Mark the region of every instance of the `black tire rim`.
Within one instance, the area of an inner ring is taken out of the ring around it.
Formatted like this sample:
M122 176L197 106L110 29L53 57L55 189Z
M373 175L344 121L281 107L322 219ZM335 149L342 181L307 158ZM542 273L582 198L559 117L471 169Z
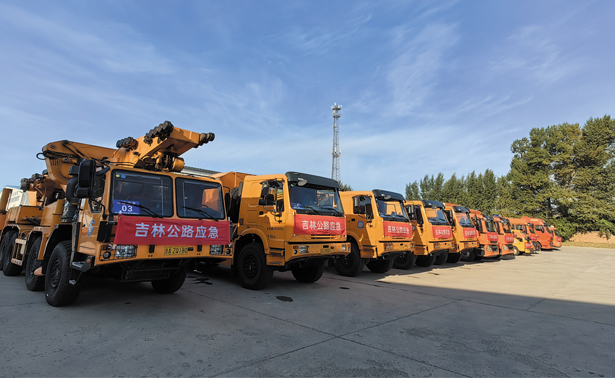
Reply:
M244 272L247 278L254 278L257 274L258 267L256 258L253 256L247 256L245 260L244 261Z
M55 291L59 285L61 276L61 262L59 258L56 258L53 262L51 269L50 285L53 290Z
M343 257L339 260L340 264L340 266L346 269L350 269L352 266L352 261L350 257L346 256L344 257Z

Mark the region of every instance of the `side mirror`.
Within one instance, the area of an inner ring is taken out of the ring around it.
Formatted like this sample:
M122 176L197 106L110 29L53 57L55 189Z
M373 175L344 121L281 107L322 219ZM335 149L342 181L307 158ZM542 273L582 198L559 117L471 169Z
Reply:
M95 162L92 160L84 160L80 163L79 167L78 180L78 184L79 188L91 188L95 171Z

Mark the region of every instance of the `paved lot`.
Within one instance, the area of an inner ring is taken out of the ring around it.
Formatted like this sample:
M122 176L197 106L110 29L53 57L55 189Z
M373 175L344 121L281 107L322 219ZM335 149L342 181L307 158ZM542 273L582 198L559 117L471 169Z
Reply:
M431 268L415 268L410 271L391 270L388 274L373 274L366 269L358 278L339 277L331 267L317 284L299 284L290 273L276 273L270 287L258 292L242 289L224 267L213 268L202 274L192 273L181 290L173 295L157 295L148 284L123 284L103 280L91 281L73 306L58 309L47 305L42 294L27 291L22 277L0 277L0 376L258 376L365 376L384 377L427 376L567 376L614 377L614 343L614 250L572 247L499 261L449 264Z

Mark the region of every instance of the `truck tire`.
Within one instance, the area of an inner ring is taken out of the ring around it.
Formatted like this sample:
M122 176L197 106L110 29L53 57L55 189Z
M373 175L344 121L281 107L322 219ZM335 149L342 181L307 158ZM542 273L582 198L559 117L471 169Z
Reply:
M10 254L10 248L9 250L10 241L13 235L14 234L18 234L14 231L7 231L2 235L2 239L0 243L0 270L3 270L4 260L6 255Z
M441 265L447 260L448 254L449 253L445 252L437 256L434 262L435 265Z
M62 241L55 246L50 257L47 267L45 277L45 298L48 304L55 307L65 306L73 303L78 297L81 289L81 285L73 285L69 282L71 274L70 260L72 244L71 241Z
M377 258L379 259L371 259L371 261L367 264L366 265L370 271L374 272L375 273L385 273L389 271L393 266L394 262L394 260L386 260L382 258Z
M173 273L166 279L150 281L154 290L158 293L166 294L170 294L175 292L179 290L182 286L186 278L187 274L187 267L188 266L184 265L179 268L177 272Z
M429 267L433 265L436 259L436 255L430 254L428 255L417 256L416 265L418 266L425 267Z
M475 255L474 260L475 261L481 261L483 258L483 256L477 255Z
M470 262L475 260L476 255L476 251L473 249L469 249L471 250L468 250L462 254L461 259L464 261Z
M416 258L416 257L413 252L407 252L396 258L394 261L393 267L397 269L407 270L411 268L414 264L415 266Z
M359 249L356 244L352 243L351 246L351 252L346 256L335 259L334 266L335 269L340 275L345 276L354 277L358 275L363 269L365 263L361 257Z
M293 268L292 273L295 279L300 282L305 283L314 283L320 279L324 272L324 263L316 266L301 268Z
M13 231L8 242L5 246L4 252L3 254L4 258L3 265L3 272L5 276L16 276L22 273L22 267L11 262L11 257L17 236L17 232Z
M514 254L512 255L516 256L521 254L520 250L515 246L514 247Z
M447 260L448 263L456 263L460 261L462 256L461 257L461 253L448 253Z
M38 256L41 243L41 237L37 237L37 238L29 249L25 266L25 281L27 289L31 291L40 291L44 289L44 277L34 275L34 271L41 266L41 262L38 260Z
M266 259L263 247L260 243L253 242L243 247L237 261L237 271L242 287L253 290L259 290L267 287L272 280L274 269L266 264Z

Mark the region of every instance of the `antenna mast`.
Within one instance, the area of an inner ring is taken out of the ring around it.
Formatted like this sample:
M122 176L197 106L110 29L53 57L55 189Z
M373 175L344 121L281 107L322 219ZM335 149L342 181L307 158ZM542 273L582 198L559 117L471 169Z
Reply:
M338 122L340 115L341 105L334 104L331 108L333 111L332 115L334 120L333 127L333 138L332 161L332 178L340 183L340 158L341 152L339 144L339 126Z

